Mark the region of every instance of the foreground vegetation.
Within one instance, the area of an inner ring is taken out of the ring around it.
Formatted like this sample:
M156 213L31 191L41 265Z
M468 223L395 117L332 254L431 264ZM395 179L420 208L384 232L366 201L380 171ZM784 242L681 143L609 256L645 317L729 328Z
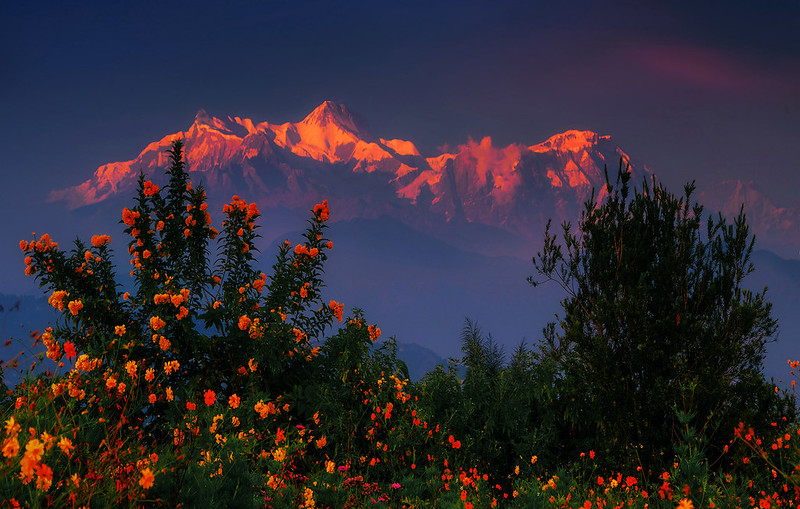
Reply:
M302 240L282 245L269 276L255 267L258 207L235 196L225 208L221 232L212 227L204 190L187 181L179 142L174 143L165 189L141 177L135 206L123 210L135 292L123 292L111 261L111 238L101 234L64 252L47 234L21 243L28 274L37 278L62 316L56 325L34 336L45 348L23 382L2 393L3 438L0 489L5 506L104 507L110 506L227 507L800 507L800 435L793 396L764 381L760 371L765 343L775 329L766 297L742 289L752 245L743 216L730 226L718 218L701 231L702 209L690 205L691 187L679 200L657 185L629 195L628 175L622 171L601 206L588 205L575 236L566 225L562 244L548 231L532 282L555 281L567 290L563 316L534 348L520 346L508 359L493 340L468 321L462 334L464 356L410 384L405 365L396 359L395 344L357 310L345 318L342 304L323 298L323 267L332 243L327 237L328 203L316 204ZM796 377L797 361L787 367Z

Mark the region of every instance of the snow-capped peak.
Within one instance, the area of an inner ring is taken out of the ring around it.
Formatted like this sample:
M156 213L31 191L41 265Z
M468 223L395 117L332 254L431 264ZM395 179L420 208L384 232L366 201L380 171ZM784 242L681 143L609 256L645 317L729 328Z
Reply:
M331 124L335 125L352 133L363 139L371 138L370 131L365 121L358 115L352 112L345 106L328 100L324 102L303 119L299 124L324 128Z
M562 133L554 135L544 142L534 146L530 149L539 152L554 150L576 152L586 149L597 144L601 138L610 138L607 136L600 137L597 133L590 131L569 130Z
M193 126L199 129L209 128L219 132L224 135L230 135L242 138L255 130L253 123L250 119L242 119L238 117L232 118L222 119L209 115L206 110L201 108L196 114Z

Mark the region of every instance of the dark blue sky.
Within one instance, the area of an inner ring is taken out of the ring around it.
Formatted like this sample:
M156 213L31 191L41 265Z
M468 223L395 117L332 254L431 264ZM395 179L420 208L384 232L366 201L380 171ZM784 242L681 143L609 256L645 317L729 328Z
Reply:
M48 218L37 216L37 204L50 190L82 182L102 163L134 158L148 142L189 127L199 107L216 116L235 115L278 123L299 120L325 99L335 100L362 114L379 137L412 139L424 153L489 135L499 144L515 142L534 144L571 127L611 134L632 157L644 162L673 187L695 178L702 183L723 178L754 179L780 204L793 200L798 187L800 118L800 3L791 0L763 2L569 2L381 2L228 1L224 2L62 2L3 2L0 6L0 137L2 141L0 211L8 218L27 212L1 236L16 245L21 232L47 228ZM0 255L4 260L9 248L1 246Z

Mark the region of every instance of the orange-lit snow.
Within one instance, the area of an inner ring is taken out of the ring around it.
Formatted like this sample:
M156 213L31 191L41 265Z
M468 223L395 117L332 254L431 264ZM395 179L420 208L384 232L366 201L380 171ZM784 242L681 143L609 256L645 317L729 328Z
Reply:
M191 172L209 172L210 178L214 179L219 168L235 165L240 168L246 181L260 189L267 189L252 160L262 157L270 164L278 164L281 152L321 162L344 165L354 172L386 174L386 182L393 186L397 197L416 203L421 191L426 187L432 194L432 205L443 206L442 193L456 193L457 200L465 200L465 221L477 220L472 214L485 214L474 207L487 206L491 208L512 206L521 189L530 179L543 178L553 188L575 190L581 198L593 187L602 187L605 157L597 145L605 144L604 152L630 159L606 137L590 131L572 130L556 135L541 143L529 146L511 144L505 147L495 147L490 136L475 142L472 138L452 152L424 159L411 141L373 137L364 123L343 106L326 101L299 122L278 125L237 117L216 118L200 110L188 131L170 135L148 145L135 160L104 165L97 169L90 179L79 185L51 193L50 200L65 200L69 209L101 201L115 193L134 187L139 170L149 174L170 164L167 150L176 137L184 138L187 169ZM297 189L288 165L287 188ZM454 212L442 209L441 213L450 218Z
M383 144L390 148L400 155L419 156L420 154L416 147L412 142L403 140L396 139L388 140L381 138L380 140L382 144Z

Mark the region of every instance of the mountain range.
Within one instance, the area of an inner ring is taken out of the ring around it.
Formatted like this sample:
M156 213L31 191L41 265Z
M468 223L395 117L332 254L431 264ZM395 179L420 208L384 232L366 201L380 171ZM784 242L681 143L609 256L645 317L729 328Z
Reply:
M384 139L374 135L362 117L342 105L327 100L297 123L274 124L237 117L217 118L200 109L188 130L164 136L146 147L134 160L104 164L82 184L50 192L50 201L63 201L71 210L132 193L140 171L157 181L168 164L166 151L174 139L183 138L188 171L218 196L247 192L248 198L261 206L305 211L322 199L328 199L338 219L393 217L412 227L450 241L475 234L453 234L465 228L473 233L480 224L484 232L494 230L498 241L509 233L508 242L489 242L470 247L489 254L510 254L509 246L531 248L537 245L548 218L556 223L577 218L586 199L602 200L606 166L613 180L619 164L630 165L637 185L655 174L644 165L633 160L608 136L589 131L570 130L533 145L515 144L497 148L489 137L459 145L455 150L424 157L411 140ZM762 246L783 254L797 254L799 210L776 207L753 182L725 181L712 184L699 194L699 199L711 210L733 216L743 204Z

